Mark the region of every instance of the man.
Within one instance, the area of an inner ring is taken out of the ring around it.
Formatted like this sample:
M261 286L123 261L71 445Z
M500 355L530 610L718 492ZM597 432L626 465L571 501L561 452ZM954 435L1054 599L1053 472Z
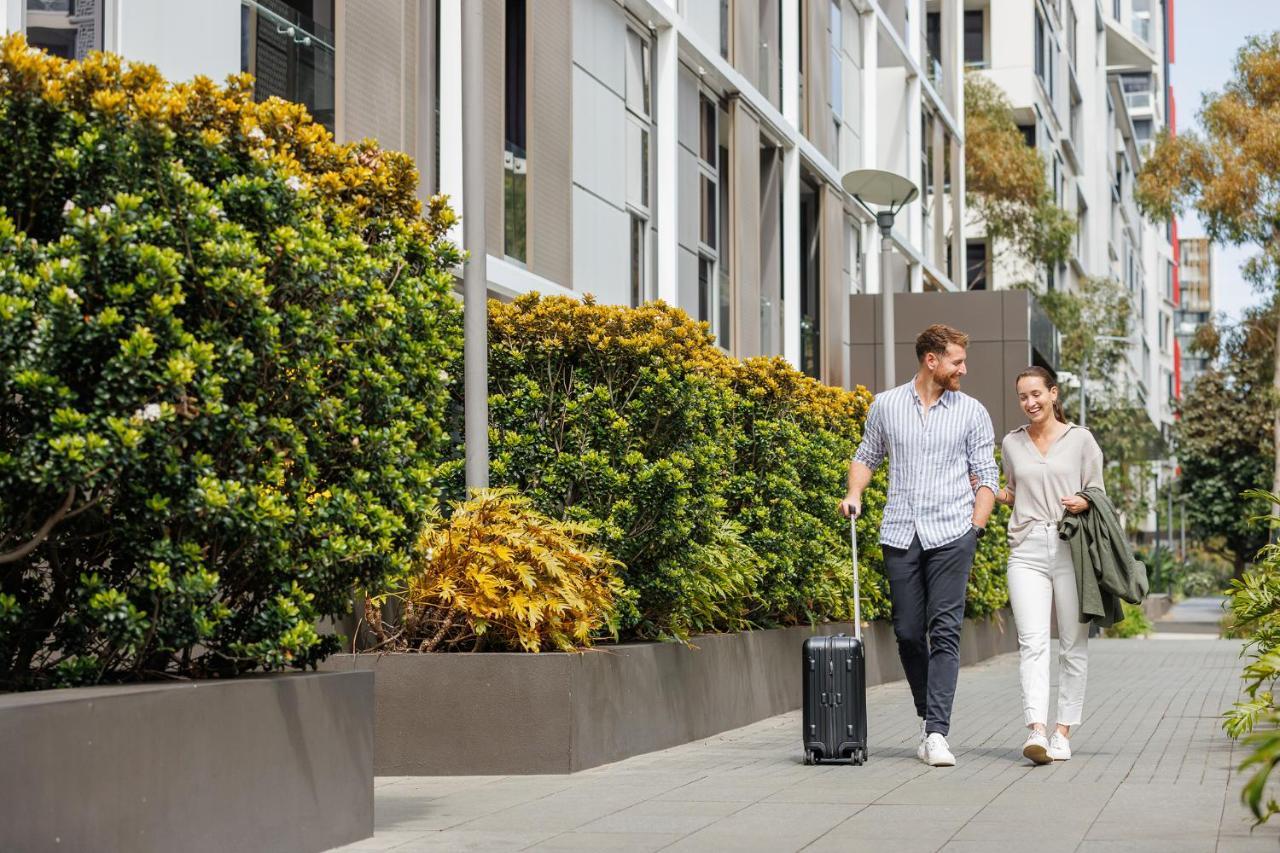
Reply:
M922 724L918 757L931 766L954 766L955 758L946 742L959 668L959 645L967 584L977 547L993 508L998 481L992 420L981 403L958 390L966 371L967 335L947 326L932 325L918 336L915 346L920 368L912 381L877 395L870 408L860 445L849 467L847 495L840 505L842 515L857 517L861 512L863 491L887 453L890 458L889 489L881 530L885 574L889 580L894 628L900 656ZM969 475L978 479L976 494Z

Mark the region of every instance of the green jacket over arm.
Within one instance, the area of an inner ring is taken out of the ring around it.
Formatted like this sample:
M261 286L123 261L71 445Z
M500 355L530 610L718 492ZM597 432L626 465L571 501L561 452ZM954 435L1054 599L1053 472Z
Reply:
M1117 511L1102 488L1090 487L1079 493L1091 506L1079 515L1066 515L1058 524L1059 537L1068 542L1076 574L1081 623L1092 622L1101 628L1108 628L1124 618L1121 600L1140 605L1149 589L1145 566L1134 558Z

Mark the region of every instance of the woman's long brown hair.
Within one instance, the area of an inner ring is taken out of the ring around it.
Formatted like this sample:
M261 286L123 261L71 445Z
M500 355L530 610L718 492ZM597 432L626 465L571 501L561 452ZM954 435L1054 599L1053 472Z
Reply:
M1024 378L1033 377L1040 378L1048 390L1059 390L1059 398L1053 402L1053 410L1055 418L1061 423L1068 423L1061 402L1061 391L1055 375L1047 369L1037 365L1033 365L1020 372L1015 380L1015 390L1019 381Z

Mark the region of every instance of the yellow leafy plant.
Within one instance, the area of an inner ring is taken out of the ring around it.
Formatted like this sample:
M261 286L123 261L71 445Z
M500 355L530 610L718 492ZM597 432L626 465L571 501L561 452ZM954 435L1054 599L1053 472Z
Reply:
M617 573L619 563L587 540L596 530L595 524L554 520L535 511L529 499L510 489L474 491L469 500L455 504L450 518L432 517L418 538L408 574L391 594L366 600L365 619L381 648L420 652L478 650L570 651L588 646L601 634L617 635L616 605L627 595ZM403 611L396 620L387 619L389 599Z

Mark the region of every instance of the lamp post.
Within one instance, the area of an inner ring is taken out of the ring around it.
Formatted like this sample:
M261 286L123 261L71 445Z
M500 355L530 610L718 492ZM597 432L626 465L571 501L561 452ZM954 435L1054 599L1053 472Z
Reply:
M881 235L879 276L881 295L882 353L883 367L883 390L887 390L895 385L893 292L889 272L889 263L892 251L891 232L897 213L918 196L918 189L912 181L895 173L873 169L851 171L844 175L841 182L844 189L870 214L874 216ZM882 209L874 211L870 204Z
M464 422L465 478L468 489L486 488L488 484L487 333L487 278L484 187L484 161L476 152L483 151L484 129L484 6L480 3L467 3L462 13L463 55L462 93L463 99L462 135L463 139L463 220L464 246L470 256L464 268Z

